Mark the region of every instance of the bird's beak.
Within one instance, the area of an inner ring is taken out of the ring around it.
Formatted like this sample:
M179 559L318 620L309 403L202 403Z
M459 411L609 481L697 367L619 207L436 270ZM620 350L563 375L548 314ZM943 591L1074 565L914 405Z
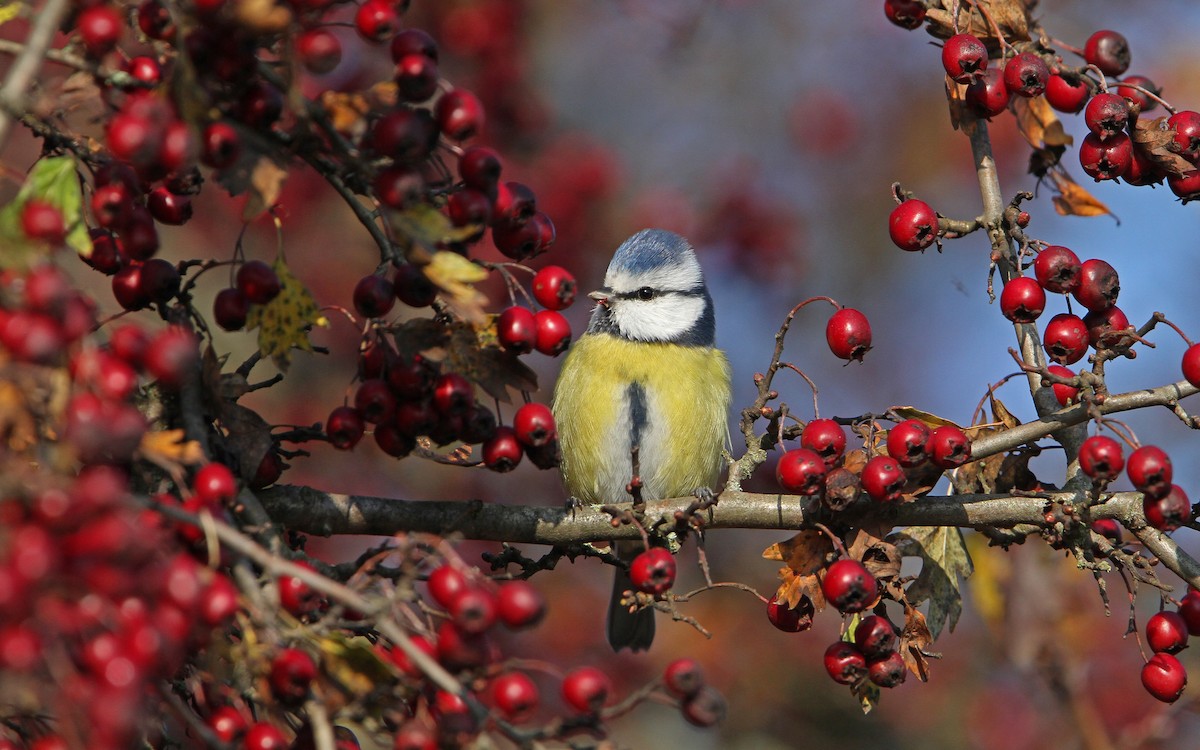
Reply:
M588 296L597 302L600 306L607 307L608 305L609 294L604 291L599 290L588 293Z

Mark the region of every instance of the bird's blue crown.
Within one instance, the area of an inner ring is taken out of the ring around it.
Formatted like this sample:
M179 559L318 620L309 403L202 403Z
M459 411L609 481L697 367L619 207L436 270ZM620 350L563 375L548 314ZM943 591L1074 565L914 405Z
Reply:
M616 251L609 265L609 271L620 271L631 274L638 274L673 265L694 257L693 251L687 240L676 233L660 229L645 229L636 233L622 243Z

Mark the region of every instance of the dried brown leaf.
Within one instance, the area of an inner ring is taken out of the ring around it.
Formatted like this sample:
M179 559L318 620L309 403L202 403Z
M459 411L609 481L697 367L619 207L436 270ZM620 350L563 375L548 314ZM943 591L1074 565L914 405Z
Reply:
M952 127L956 130L961 130L970 138L978 120L975 114L965 100L966 85L957 83L947 76L945 80L945 86L948 109Z
M340 92L329 90L321 93L320 102L328 114L330 122L335 130L347 138L358 141L366 131L368 114L372 111L370 104L362 93L354 92Z
M789 539L769 546L762 554L765 559L776 560L784 563L797 574L804 575L815 573L825 567L827 556L833 553L834 547L826 535L818 530L803 530Z
M236 0L233 9L233 14L238 23L251 31L264 35L283 32L288 29L292 19L292 14L287 7L278 4L273 0Z
M149 431L143 434L138 450L143 457L161 466L172 464L184 466L196 465L206 460L203 451L198 441L185 439L185 432L182 428L169 430Z
M851 557L860 561L876 579L892 578L900 574L901 556L895 546L880 538L888 529L874 529L879 535L874 534L867 530L861 528L855 530L847 550Z
M905 624L900 636L898 649L908 669L922 682L928 681L928 660L925 653L934 640L923 614L913 606L909 605L905 609Z
M779 576L782 582L776 592L775 600L784 604L789 608L796 608L803 597L807 596L812 601L815 612L819 612L823 610L826 604L819 576L815 574L805 575L800 575L787 566L779 569Z
M1153 120L1138 119L1131 135L1135 148L1139 148L1142 154L1149 158L1160 171L1179 176L1196 169L1195 165L1171 149L1174 142L1175 130L1167 125L1168 117L1160 117Z
M1002 424L1005 429L1012 429L1021 425L1020 421L1007 410L1003 403L992 394L989 397L991 407L994 417L994 421Z
M477 384L492 397L504 403L511 403L510 388L522 392L533 392L538 390L536 373L521 361L517 356L498 347L482 345L474 328L464 324L454 324L451 329L445 364L451 370L461 374Z
M1045 147L1066 146L1073 143L1073 138L1066 133L1055 112L1043 96L1030 98L1015 96L1011 102L1019 130L1029 144L1037 150Z
M1062 215L1073 215L1089 217L1108 214L1113 215L1110 209L1104 204L1095 198L1085 189L1064 173L1057 171L1048 172L1058 192L1052 199L1056 212Z
M953 426L960 427L956 423L950 420L912 406L893 406L888 410L902 420L912 419L916 419L922 422L932 429L943 426Z
M989 46L989 51L998 50L999 41L996 35L996 27L1009 43L1030 40L1028 8L1022 0L989 0L986 4L986 9L995 26L990 23L971 4L961 3L948 4L943 2L940 7L930 7L927 12L926 21L929 33L942 39L948 39L956 30L973 34ZM948 8L959 8L958 24Z
M242 214L243 220L249 222L259 217L276 203L282 190L282 185L287 175L287 171L277 165L267 157L260 157L251 170L249 185L251 189Z

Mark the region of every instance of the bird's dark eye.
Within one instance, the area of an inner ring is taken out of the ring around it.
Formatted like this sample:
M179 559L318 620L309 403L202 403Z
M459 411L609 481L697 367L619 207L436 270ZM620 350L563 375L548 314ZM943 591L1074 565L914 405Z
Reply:
M644 287L636 290L636 297L641 300L652 300L656 295L655 289L648 287Z

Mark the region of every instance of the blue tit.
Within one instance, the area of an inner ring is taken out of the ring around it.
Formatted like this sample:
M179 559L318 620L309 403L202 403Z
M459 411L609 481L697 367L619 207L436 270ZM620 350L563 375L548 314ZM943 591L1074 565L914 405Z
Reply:
M722 466L722 452L729 440L727 416L731 398L731 373L726 355L715 347L714 309L696 254L685 239L669 231L650 229L636 233L617 249L606 272L603 288L590 295L597 303L585 333L572 345L556 384L552 408L557 425L562 455L561 469L567 491L579 502L598 504L628 502L627 487L633 476L632 448L637 447L643 500L679 497L715 486ZM654 637L653 608L630 613L620 602L623 592L632 588L627 572L618 571L609 610L607 633L614 650L628 647L635 651L647 649ZM616 553L626 560L637 554L641 543L618 543Z

